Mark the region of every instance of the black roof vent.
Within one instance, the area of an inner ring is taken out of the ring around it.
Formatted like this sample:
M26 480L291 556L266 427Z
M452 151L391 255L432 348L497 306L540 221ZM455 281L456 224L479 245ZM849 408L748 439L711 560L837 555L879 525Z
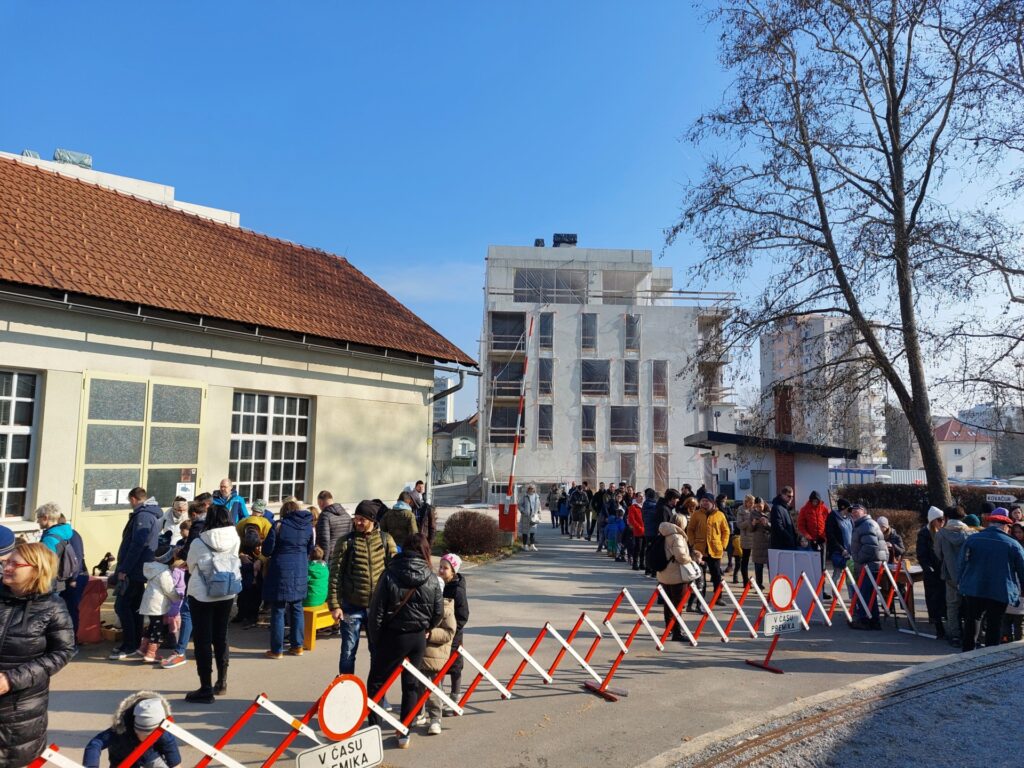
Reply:
M545 247L545 242L544 238L536 238L534 241L534 247L538 247L540 248Z
M573 233L555 233L553 236L553 247L572 247L577 245L577 234Z

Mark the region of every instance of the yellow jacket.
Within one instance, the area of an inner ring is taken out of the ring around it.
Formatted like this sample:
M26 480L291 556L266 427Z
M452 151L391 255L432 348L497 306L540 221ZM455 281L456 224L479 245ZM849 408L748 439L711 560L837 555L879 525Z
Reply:
M731 532L727 518L721 510L715 509L706 517L706 548L704 554L715 559L720 559L725 552L729 541Z

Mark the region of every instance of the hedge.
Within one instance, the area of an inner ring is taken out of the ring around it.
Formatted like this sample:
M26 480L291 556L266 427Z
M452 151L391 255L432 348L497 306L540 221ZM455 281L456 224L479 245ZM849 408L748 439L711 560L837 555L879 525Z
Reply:
M445 545L448 550L461 556L487 554L500 550L500 537L497 522L485 514L470 510L461 510L451 515L446 521L443 532Z
M862 503L871 511L879 508L917 511L923 516L929 505L926 485L916 485L880 483L841 486L837 489L838 495L855 503ZM986 495L991 493L1013 495L1019 499L1024 497L1024 488L999 486L951 485L951 492L955 501L964 507L967 513L980 516Z

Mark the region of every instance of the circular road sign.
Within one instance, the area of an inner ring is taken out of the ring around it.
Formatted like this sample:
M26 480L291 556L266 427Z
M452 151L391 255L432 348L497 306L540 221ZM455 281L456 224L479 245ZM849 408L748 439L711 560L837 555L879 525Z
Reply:
M790 609L793 603L795 596L795 591L792 582L784 575L778 575L772 579L769 587L769 600L773 606L778 611L785 611Z
M356 732L366 719L368 711L366 686L361 679L353 675L344 674L336 677L322 694L318 709L318 718L321 729L325 735L336 741L344 740Z

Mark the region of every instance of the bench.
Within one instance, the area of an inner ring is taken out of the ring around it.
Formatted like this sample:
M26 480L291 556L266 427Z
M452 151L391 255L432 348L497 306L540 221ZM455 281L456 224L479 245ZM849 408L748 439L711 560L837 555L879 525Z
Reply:
M319 606L309 607L303 607L304 629L304 633L303 648L308 651L314 650L317 630L330 627L334 625L335 621L331 615L331 612L326 603Z

